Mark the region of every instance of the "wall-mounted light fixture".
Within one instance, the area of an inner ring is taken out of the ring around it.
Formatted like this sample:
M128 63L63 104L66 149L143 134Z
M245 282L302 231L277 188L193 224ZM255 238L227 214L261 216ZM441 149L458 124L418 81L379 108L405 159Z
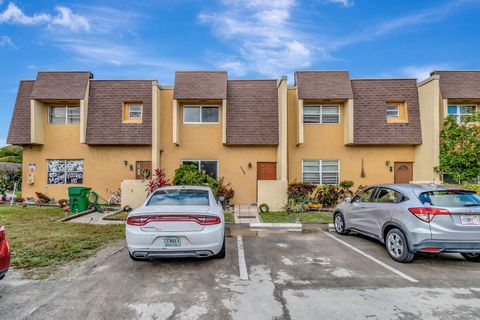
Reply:
M123 162L125 167L126 165L127 167L128 162L129 161L125 160Z
M252 167L253 166L251 162L248 163L248 168L251 169Z
M131 172L132 170L133 172L134 168L133 163L132 165L131 163L129 167Z
M388 159L386 162L385 160L385 165L388 166L390 166L390 162L391 163Z

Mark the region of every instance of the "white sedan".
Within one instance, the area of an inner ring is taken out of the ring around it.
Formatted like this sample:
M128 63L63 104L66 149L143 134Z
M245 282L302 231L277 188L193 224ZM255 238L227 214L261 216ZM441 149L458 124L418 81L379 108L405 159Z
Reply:
M204 258L208 257L225 258L225 224L223 208L209 187L191 186L170 186L158 189L151 194L142 206L130 212L127 219L126 228L126 237L129 254L133 260L179 257L189 257Z

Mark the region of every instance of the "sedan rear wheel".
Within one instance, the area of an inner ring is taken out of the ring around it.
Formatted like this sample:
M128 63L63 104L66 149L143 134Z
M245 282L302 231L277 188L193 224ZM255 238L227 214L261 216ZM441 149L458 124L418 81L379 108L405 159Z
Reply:
M222 259L225 258L226 254L225 242L225 238L224 237L223 244L223 245L219 253L214 256L214 258L218 259Z
M392 259L396 261L404 263L410 262L414 259L414 254L409 251L407 242L405 237L402 231L396 228L389 231L386 237L386 247L388 252Z
M461 254L467 261L476 262L480 262L480 253L461 253Z

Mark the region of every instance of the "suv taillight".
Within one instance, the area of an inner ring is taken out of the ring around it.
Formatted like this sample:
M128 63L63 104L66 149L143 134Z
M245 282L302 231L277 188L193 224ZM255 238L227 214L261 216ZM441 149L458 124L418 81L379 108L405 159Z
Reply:
M447 209L439 208L435 208L420 207L416 208L409 208L408 210L418 218L423 221L427 222L431 222L433 218L437 215L450 215L450 213Z

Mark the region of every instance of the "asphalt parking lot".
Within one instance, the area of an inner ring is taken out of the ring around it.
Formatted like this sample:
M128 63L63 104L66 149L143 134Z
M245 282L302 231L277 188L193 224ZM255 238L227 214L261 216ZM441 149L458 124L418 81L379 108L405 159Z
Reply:
M0 283L0 319L280 319L477 319L480 312L480 265L466 261L459 255L420 256L412 264L400 264L391 260L381 244L358 235L343 237L327 232L324 226L303 232L261 231L242 229L230 229L227 241L227 257L222 260L169 260L142 262L131 261L122 242L101 251L97 256L79 264L69 266L50 279L41 281L23 280L13 273Z

